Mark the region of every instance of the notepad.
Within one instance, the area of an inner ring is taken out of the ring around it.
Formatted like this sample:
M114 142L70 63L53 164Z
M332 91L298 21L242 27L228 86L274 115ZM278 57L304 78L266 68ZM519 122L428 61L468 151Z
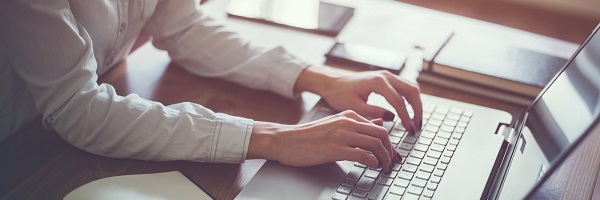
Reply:
M63 200L96 200L117 199L140 200L204 200L212 199L210 196L188 179L181 173L177 171L149 174L129 175L110 177L94 181L86 184L74 190L65 196Z

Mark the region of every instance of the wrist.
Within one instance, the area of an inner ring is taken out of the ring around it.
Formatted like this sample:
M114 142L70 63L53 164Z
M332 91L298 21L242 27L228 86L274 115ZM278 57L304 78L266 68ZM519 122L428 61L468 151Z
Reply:
M310 67L303 70L300 74L296 82L294 89L295 92L299 92L306 91L322 95L324 91L326 91L330 89L334 79L333 73L326 73L325 70L314 67Z
M280 148L281 148L276 139L276 134L282 131L283 125L272 123L265 122L255 121L253 127L248 149L247 159L258 159L277 160L277 153L280 152Z

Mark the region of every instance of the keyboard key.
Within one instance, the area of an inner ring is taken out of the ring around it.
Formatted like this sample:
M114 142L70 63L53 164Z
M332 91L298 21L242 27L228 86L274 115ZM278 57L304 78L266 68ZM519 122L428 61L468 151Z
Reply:
M430 173L423 171L417 171L415 174L415 176L417 179L428 180L430 176Z
M431 121L431 119L440 120L440 121L445 119L445 115L440 114L436 113L432 113L430 119Z
M395 122L393 121L384 121L382 125L385 129L389 131L390 130L394 127Z
M413 144L415 144L416 140L417 142L418 137L414 137L414 136L407 135L404 139L404 141L402 142Z
M396 172L399 171L402 165L398 163L397 163L392 166L392 170Z
M423 144L417 144L414 146L414 150L415 150L423 152L427 152L428 148L429 148L428 145ZM426 138L420 138L419 143L422 142L420 141Z
M355 164L354 162L354 166L361 168L366 168L366 165L356 162Z
M406 162L406 163L411 164L417 166L421 163L421 159L416 158L412 157L409 157Z
M369 191L368 198L370 200L382 200L389 188L390 187L386 186L376 185L370 193Z
M458 133L462 133L461 134L465 132L465 128L457 127L454 132Z
M400 195L398 195L389 193L385 196L384 200L401 200L402 196Z
M394 185L399 187L406 188L407 188L410 182L409 180L401 179L395 179L394 181Z
M427 146L431 145L432 141L433 140L428 138L422 137L421 137L418 142L418 144L420 144L427 145Z
M421 159L425 157L425 152L419 151L412 151L411 153L411 157L417 158Z
M435 165L426 164L424 163L420 166L419 167L420 171L423 171L428 173L432 173L435 167L433 166Z
M429 157L425 157L422 161L423 163L428 165L435 166L437 163L438 159L433 158Z
M457 133L456 131L452 134L452 138L455 139L460 140L461 139L463 134L461 133Z
M417 166L410 164L406 164L404 165L402 170L405 171L409 172L414 173L417 171Z
M434 194L434 192L430 190L426 189L423 191L423 196L428 198L432 198Z
M423 188L419 187L417 187L412 185L407 188L407 193L413 194L416 195L420 195L422 192Z
M424 131L427 131L435 133L438 132L439 128L435 126L430 125L426 125L424 129Z
M456 139L453 138L449 140L449 144L452 145L458 145L459 141L460 140Z
M463 114L462 112L463 116L469 117L472 117L473 113L472 111L468 110L464 111Z
M444 172L443 170L435 169L433 174L435 175L433 176L438 176L439 177L443 176Z
M458 108L454 107L452 108L451 108L449 112L453 114L458 114L458 115L462 114L463 110L463 109Z
M450 162L450 158L448 157L441 157L440 159L440 163L444 164L448 164Z
M399 144L399 148L402 149L409 151L412 150L413 144L405 143L404 142Z
M441 156L441 152L435 151L429 151L427 154L428 157L439 159Z
M354 190L352 193L352 195L357 197L366 198L368 193L365 191L358 190Z
M468 124L464 122L459 122L456 126L456 127L465 128Z
M344 186L340 186L337 190L338 193L349 195L352 190L352 188L350 187Z
M404 171L403 171L398 174L398 178L407 180L411 180L413 177L413 173Z
M347 186L352 188L353 187L356 185L356 181L353 181L351 180L346 179L342 181L342 185Z
M346 200L348 196L344 194L336 193L332 196L332 199L335 200Z
M448 165L446 164L440 163L439 166L438 164L436 168L442 170L446 170Z
M398 195L402 196L404 194L405 190L406 189L401 187L394 185L389 188L389 193Z
M360 178L364 170L364 168L355 167L354 166L348 174L347 173L346 179L356 181Z
M410 152L409 150L399 149L398 152L402 157L408 157L408 156Z
M428 121L428 125L432 125L433 126L438 127L442 125L442 121L437 119L431 119L429 120Z
M450 157L454 156L453 155L453 151L452 151L447 150L443 152L443 156Z
M450 132L440 131L437 133L437 137L439 137L445 139L450 139L451 135L451 133Z
M404 194L402 200L419 200L419 195L412 194L407 192L406 194L405 192L405 196Z
M421 139L425 138L432 139L435 137L435 133L434 132L430 132L430 131L425 130L421 132Z
M386 177L382 177L376 182L380 185L390 186L393 182L393 179L391 178Z
M429 149L432 150L436 151L441 152L444 150L445 146L445 145L436 144L432 144Z
M430 183L429 181L426 188L430 190L434 190L433 191L437 189L438 184L436 183L434 183L430 181Z
M446 119L452 120L455 121L459 121L460 119L460 114L453 113L449 113L446 117Z
M378 171L371 169L367 169L364 174L364 176L371 178L377 178L379 175L380 171Z
M449 145L446 147L447 150L452 151L456 151L457 146L455 145L451 145L453 144Z
M399 137L390 136L389 138L391 143L396 144L398 144L400 142L401 138Z
M442 125L440 128L441 131L446 131L444 132L452 133L454 130L454 126ZM460 123L459 124L460 126Z
M469 122L471 118L463 116L458 120L461 122L469 123L467 122Z
M439 176L432 176L430 180L430 182L434 182L433 183L439 184L441 180L441 177Z
M425 188L425 187L427 183L427 181L422 179L416 178L411 181L411 185L414 186L421 188ZM411 187L410 185L409 188Z
M394 130L391 131L390 135L393 136L401 138L404 136L406 131L402 130L402 131L394 129Z
M457 126L458 122L457 120L445 119L447 120L444 120L443 124L446 125L454 127Z
M436 107L434 112L440 114L446 115L448 113L449 109L449 107L445 105L440 105L436 106Z
M394 178L396 177L398 173L397 170L395 171L393 171L388 174L385 174L384 172L383 177ZM398 169L400 168L399 166Z
M423 112L425 112L429 113L433 112L436 106L436 105L432 103L426 102L427 103L423 103Z
M440 137L436 137L433 141L434 143L445 146L447 144L448 140L449 139L445 139Z
M375 183L375 179L364 176L358 181L356 188L360 190L367 191L369 191L374 184Z

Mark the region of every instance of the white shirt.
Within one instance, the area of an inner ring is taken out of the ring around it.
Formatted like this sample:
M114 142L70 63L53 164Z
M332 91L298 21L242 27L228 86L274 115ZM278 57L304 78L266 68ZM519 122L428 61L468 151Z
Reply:
M0 2L0 141L41 114L44 126L53 129L65 140L77 147L96 154L112 157L151 160L181 160L238 163L245 160L253 124L252 120L214 112L200 105L187 102L167 106L141 98L135 94L119 97L111 85L105 84L97 85L97 78L126 57L139 33L143 30L152 35L154 46L168 51L173 60L190 72L200 76L219 77L253 88L269 90L292 98L294 82L306 64L287 53L283 48L263 49L254 46L226 29L219 23L202 14L198 7L199 3L192 0L123 0L115 1L65 0L16 0Z

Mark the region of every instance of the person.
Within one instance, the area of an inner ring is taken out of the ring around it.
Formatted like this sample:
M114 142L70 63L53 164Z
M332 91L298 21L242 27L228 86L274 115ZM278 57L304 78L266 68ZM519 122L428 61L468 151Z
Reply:
M309 166L340 160L357 161L373 168L380 167L389 172L393 162L401 159L391 144L379 118L383 116L394 118L394 114L382 108L366 104L366 97L373 92L383 95L396 110L405 128L411 131L414 126L421 127L422 108L418 86L410 84L394 75L383 71L340 74L329 74L298 59L281 47L265 49L243 39L218 22L203 14L197 1L190 0L172 1L166 0L112 1L64 0L41 1L25 0L9 0L0 2L0 42L1 134L2 140L41 114L44 127L55 130L64 140L81 149L99 155L118 158L131 158L147 160L184 160L200 162L241 163L246 159L263 158L278 161L289 166ZM199 76L217 77L257 89L269 90L290 98L295 98L299 92L308 91L318 94L335 109L344 112L305 124L287 125L258 121L214 112L200 105L188 102L165 106L160 103L144 99L134 94L119 97L111 85L97 83L97 78L126 57L141 31L149 33L155 46L168 52L172 60L191 73ZM415 109L415 121L411 120L406 109L405 100Z

